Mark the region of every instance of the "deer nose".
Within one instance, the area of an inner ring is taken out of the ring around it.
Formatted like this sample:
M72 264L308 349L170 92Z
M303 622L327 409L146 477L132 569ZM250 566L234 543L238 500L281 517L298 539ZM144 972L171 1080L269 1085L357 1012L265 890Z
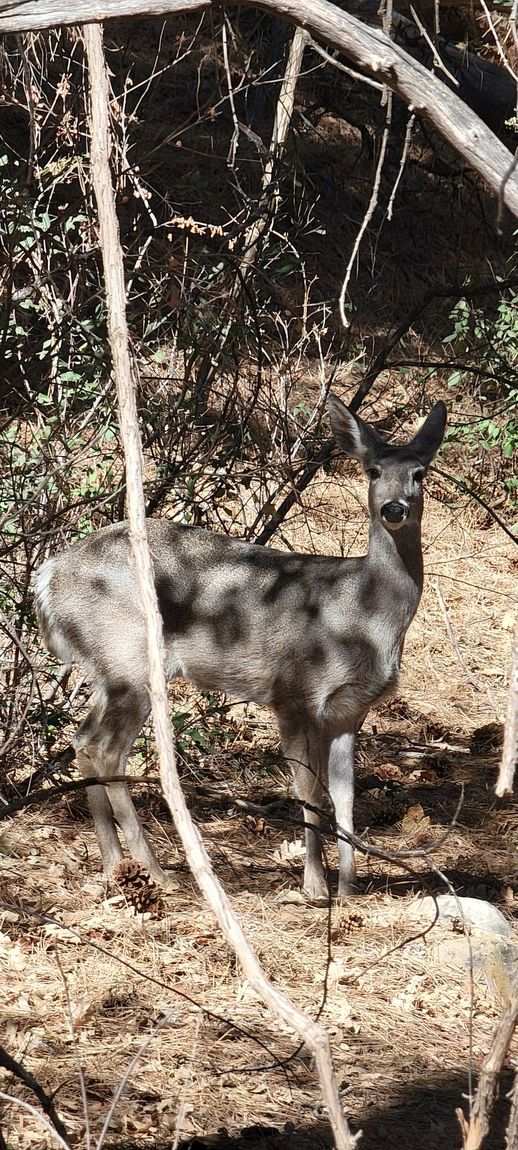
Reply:
M403 500L386 502L381 508L380 513L383 520L389 524L400 525L405 521L409 513L409 506L407 502Z

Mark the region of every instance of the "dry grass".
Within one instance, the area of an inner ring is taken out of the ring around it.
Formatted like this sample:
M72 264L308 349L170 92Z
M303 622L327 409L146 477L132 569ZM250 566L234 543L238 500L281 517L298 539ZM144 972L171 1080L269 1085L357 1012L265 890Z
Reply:
M0 879L4 898L19 909L4 914L0 936L2 1042L51 1092L76 1145L87 1145L80 1082L82 1074L94 1146L117 1084L140 1052L112 1118L105 1145L135 1150L214 1136L211 1145L325 1147L330 1141L313 1069L294 1038L273 1021L243 978L197 892L174 845L174 833L158 800L142 801L143 815L162 858L172 866L175 882L157 916L135 916L120 894L104 890L93 832L77 800L19 814L3 833ZM236 706L227 723L231 736L217 753L204 753L184 767L185 784L215 865L271 978L314 1016L319 1012L331 1035L335 1062L353 1127L364 1129L363 1148L422 1146L426 1150L452 1150L461 1143L453 1113L486 1051L501 1002L499 984L480 975L472 988L465 972L437 961L430 936L416 938L416 905L424 891L441 887L427 860L416 862L414 879L391 864L360 859L365 892L345 907L314 909L297 897L302 873L297 806L286 797L287 776L276 754L277 738L267 712ZM516 810L492 797L499 750L472 735L478 727L504 718L512 620L518 615L515 550L498 530L467 519L466 513L429 500L425 526L427 582L423 601L407 640L399 697L368 717L359 747L357 826L387 850L426 844L443 832L456 808L461 783L466 790L459 821L434 857L460 891L491 898L512 916L516 839ZM296 510L285 533L300 549L361 551L365 532L364 485L346 467L342 478L323 477L311 487L310 506ZM49 1137L33 1118L14 1106L5 1113L2 1129L10 1150L50 1147ZM280 800L263 826L227 797L230 791L236 799ZM436 585L438 578L457 649L451 643ZM2 1074L1 1088L28 1099L25 1091ZM486 1148L504 1145L499 1117ZM194 706L187 690L183 706Z

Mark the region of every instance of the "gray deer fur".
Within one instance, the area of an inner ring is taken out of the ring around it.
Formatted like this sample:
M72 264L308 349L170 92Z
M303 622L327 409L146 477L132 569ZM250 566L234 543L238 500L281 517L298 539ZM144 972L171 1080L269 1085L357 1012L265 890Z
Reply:
M345 454L360 461L369 479L370 537L366 556L344 558L286 553L167 521L149 520L148 529L165 640L167 677L181 675L202 689L217 690L270 707L276 716L285 756L292 767L296 791L304 807L306 851L304 890L311 901L327 900L328 890L322 861L318 811L328 791L339 827L346 833L353 830L354 738L371 706L395 690L405 635L417 608L424 583L420 527L423 508L422 479L444 436L447 408L439 401L410 443L401 447L386 442L370 425L352 414L334 394L328 403L333 434ZM83 777L122 775L132 745L149 711L145 629L135 580L127 523L100 529L39 567L34 584L41 632L50 651L65 664L77 663L92 681L94 704L73 740ZM145 836L127 787L124 782L87 788L105 873L109 874L122 857L115 819L131 853L159 879L165 877ZM339 838L339 895L348 895L357 885L353 850L346 838Z

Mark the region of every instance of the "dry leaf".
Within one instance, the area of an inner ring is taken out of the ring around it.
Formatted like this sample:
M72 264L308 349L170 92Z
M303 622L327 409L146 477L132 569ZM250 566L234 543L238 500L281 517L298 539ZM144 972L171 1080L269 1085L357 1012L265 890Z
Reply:
M50 923L45 925L43 929L43 932L46 937L53 938L63 941L79 944L81 943L81 939L76 932L66 927L59 924Z
M244 821L245 828L255 835L260 836L264 835L268 833L268 829L266 821L264 817L256 817L252 815L246 815Z
M317 971L314 977L314 983L322 983L326 981L329 987L337 986L346 983L350 981L350 963L346 960L339 957L334 957L328 964L325 970L324 969ZM342 1015L342 1021L350 1017L352 1009L345 996L340 999ZM335 1019L333 1010L333 1018Z
M75 1002L71 1002L70 1007L71 1018L75 1027L79 1027L87 1022L96 1011L97 1003L90 995L84 995Z
M8 958L9 966L12 970L21 971L25 969L27 965L27 955L23 953L18 944L14 944L9 954Z
M417 803L410 806L402 820L402 828L406 833L415 829L415 828L425 817L424 810L421 804Z
M419 782L422 784L429 784L436 785L439 781L439 777L431 768L424 768L411 772L407 781L412 782Z
M276 862L281 862L290 861L296 859L300 859L305 857L305 847L302 840L298 839L291 842L285 839L274 853L273 857Z

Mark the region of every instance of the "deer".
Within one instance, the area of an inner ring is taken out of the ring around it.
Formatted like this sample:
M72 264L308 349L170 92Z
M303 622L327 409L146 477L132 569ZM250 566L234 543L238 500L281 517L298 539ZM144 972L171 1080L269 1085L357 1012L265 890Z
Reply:
M405 638L423 590L422 516L423 481L445 434L446 404L438 400L413 438L404 445L393 444L331 393L327 400L333 438L346 456L360 462L368 480L369 540L365 556L339 557L282 551L165 519L148 519L147 528L164 637L166 678L181 676L202 690L218 691L271 708L276 718L283 752L291 767L296 795L302 804L305 833L304 894L312 904L327 903L330 893L322 856L321 819L324 800L330 802L338 835L339 870L338 895L343 899L358 891L353 844L354 742L369 710L396 690ZM73 740L79 771L84 778L100 780L86 788L105 876L109 876L123 857L119 831L130 853L160 883L168 880L145 834L123 775L134 741L150 711L145 625L135 576L128 523L122 522L99 529L46 561L36 570L35 601L41 634L50 653L65 665L77 664L93 687L92 705Z

